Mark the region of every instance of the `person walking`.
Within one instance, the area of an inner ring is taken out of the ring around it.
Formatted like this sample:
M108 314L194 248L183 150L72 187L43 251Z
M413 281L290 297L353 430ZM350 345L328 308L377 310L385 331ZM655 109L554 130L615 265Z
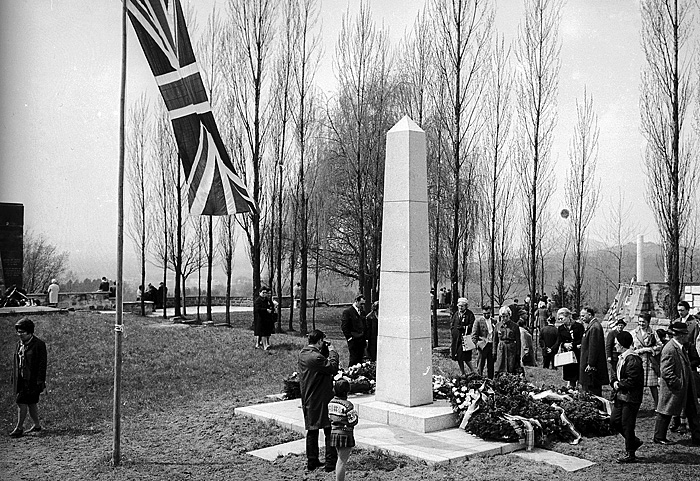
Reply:
M507 306L502 306L499 311L499 320L495 327L494 336L494 350L496 353L496 359L494 367L495 373L522 373L523 371L520 355L521 355L521 339L519 326L511 319L511 309Z
M521 343L521 358L523 367L536 367L534 352L534 345L532 336L527 329L527 321L522 318L517 323L520 329Z
M275 319L275 314L274 305L270 297L270 290L267 286L262 286L259 295L254 302L254 335L256 339L255 349L262 349L266 351L270 349L270 337L274 331Z
M472 349L465 349L464 340L465 335L471 335L475 319L473 312L468 309L468 300L465 298L458 298L457 305L458 310L452 316L450 329L451 333L451 341L450 352L452 360L457 361L462 375L466 375L465 368L465 363L469 368L470 372L474 372L474 367L472 363Z
M335 382L334 390L336 395L329 404L328 408L331 425L331 446L335 448L337 452L337 460L335 468L336 476L336 481L345 481L346 466L350 453L355 445L354 432L354 427L358 422L358 416L356 411L352 402L348 401L347 397L350 390L350 384L346 379L342 378Z
M632 331L633 345L634 350L640 357L642 361L643 375L643 386L649 388L652 396L655 409L658 403L658 377L660 372L659 357L663 346L661 340L656 333L650 326L651 315L646 312L640 314L638 321L638 326Z
M575 388L578 381L579 373L580 346L584 331L583 325L573 321L572 314L569 309L564 307L557 310L557 318L560 323L558 327L559 339L559 347L560 351L572 351L576 358L576 363L564 365L562 370L563 374L563 380L567 381L569 388Z
M547 320L547 324L540 330L540 345L542 349L543 356L543 368L556 370L554 363L554 357L557 353L559 348L559 336L557 328L554 325L555 321L554 317L549 317Z
M636 462L636 452L643 443L635 434L636 419L643 397L643 376L642 361L638 355L632 348L633 341L631 333L622 331L617 334L616 339L618 343L624 350L621 354L611 385L613 389L613 407L610 419L610 427L624 437L626 455L618 459L618 463L631 463Z
M15 400L18 407L18 419L14 430L10 433L10 437L17 438L25 435L24 424L28 412L33 424L25 433L38 432L42 430L38 409L40 394L46 386L47 352L45 342L34 335L35 327L33 321L25 317L15 323L15 330L19 338L14 355L13 372L12 377Z
M591 307L585 307L580 311L580 316L584 324L585 328L581 343L581 351L579 377L579 381L583 392L589 392L598 396L602 396L602 386L609 384L610 379L608 374L607 365L605 354L605 348L604 335L602 326L595 316L595 310Z
M49 307L58 307L58 297L60 289L59 285L56 279L52 279L47 291L48 295L48 303Z
M687 323L676 321L669 326L668 332L673 335L672 339L665 345L661 353L659 389L659 401L657 406L653 441L658 444L669 445L674 443L667 439L667 433L672 416L679 416L684 409L687 417L691 434L691 444L700 446L700 422L698 418L700 411L697 394L697 388L691 377L691 368L688 354L685 350L685 346L689 341L689 331Z
M305 423L306 435L307 470L311 471L324 465L319 459L319 448L318 444L319 430L324 430L325 442L325 470L329 472L336 468L337 452L331 442L331 424L329 416L329 403L333 397L333 378L338 371L339 357L333 345L325 341L325 334L316 328L308 334L308 345L300 351L298 358L298 368L300 384L301 404ZM328 354L324 355L327 350Z
M366 345L366 335L364 327L364 315L362 311L362 305L365 301L365 297L360 293L355 299L352 305L343 311L341 325L341 329L348 344L349 357L348 362L348 367L362 363Z
M494 373L493 341L495 326L491 314L491 310L490 306L482 306L482 316L475 320L472 330L472 337L478 354L477 361L477 372L480 376L484 376L484 368L486 367L488 379L493 379Z

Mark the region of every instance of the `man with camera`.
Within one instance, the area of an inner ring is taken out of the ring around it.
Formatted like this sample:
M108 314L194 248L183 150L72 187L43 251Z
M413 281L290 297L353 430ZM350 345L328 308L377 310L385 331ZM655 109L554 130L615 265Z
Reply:
M298 363L302 408L307 432L306 439L307 469L312 470L324 465L319 460L318 438L320 429L324 429L325 441L325 471L334 471L337 458L337 450L330 445L331 427L328 411L328 403L333 399L333 379L338 370L339 356L332 344L325 341L325 334L319 330L312 330L308 335L309 344L299 352Z

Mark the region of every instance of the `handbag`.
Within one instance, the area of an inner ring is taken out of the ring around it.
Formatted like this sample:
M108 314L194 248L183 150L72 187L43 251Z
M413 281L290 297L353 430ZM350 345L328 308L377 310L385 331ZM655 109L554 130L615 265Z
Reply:
M462 338L462 349L465 351L470 351L476 349L476 346L473 341L471 335L464 335Z
M571 364L575 364L578 362L575 353L572 351L561 352L556 354L554 358L554 366L557 367L563 366Z

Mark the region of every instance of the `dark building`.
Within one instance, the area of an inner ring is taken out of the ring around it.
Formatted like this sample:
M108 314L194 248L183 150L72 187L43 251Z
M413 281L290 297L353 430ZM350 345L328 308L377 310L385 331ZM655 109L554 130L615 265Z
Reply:
M23 222L24 208L23 204L13 203L0 203L0 286L4 289L13 285L23 287L23 280L22 276L23 266Z

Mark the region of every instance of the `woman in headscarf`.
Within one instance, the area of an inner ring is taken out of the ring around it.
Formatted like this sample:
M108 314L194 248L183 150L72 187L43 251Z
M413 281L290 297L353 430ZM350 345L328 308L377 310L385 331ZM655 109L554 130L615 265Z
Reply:
M24 317L15 324L15 329L19 339L14 354L13 384L16 402L18 406L18 419L16 427L9 435L14 438L20 437L27 433L42 431L39 417L37 404L41 393L45 388L47 360L46 344L34 335L35 326L31 319ZM23 428L27 413L28 412L34 424L25 432Z
M521 341L520 328L511 318L511 309L507 306L502 306L499 311L499 320L494 330L494 349L496 353L496 361L494 367L496 373L523 373L521 358Z
M580 347L585 329L581 323L573 321L572 314L570 310L566 308L562 308L557 311L557 320L560 324L558 327L560 351L573 351L576 358L576 363L564 365L562 369L563 373L563 380L567 381L569 388L575 388L578 380L579 373Z
M658 356L661 352L663 344L655 331L650 326L651 314L644 312L639 315L637 327L632 332L633 344L633 348L640 357L642 361L643 372L644 376L644 387L648 387L652 395L655 409L658 403L658 378L660 371L660 366Z

